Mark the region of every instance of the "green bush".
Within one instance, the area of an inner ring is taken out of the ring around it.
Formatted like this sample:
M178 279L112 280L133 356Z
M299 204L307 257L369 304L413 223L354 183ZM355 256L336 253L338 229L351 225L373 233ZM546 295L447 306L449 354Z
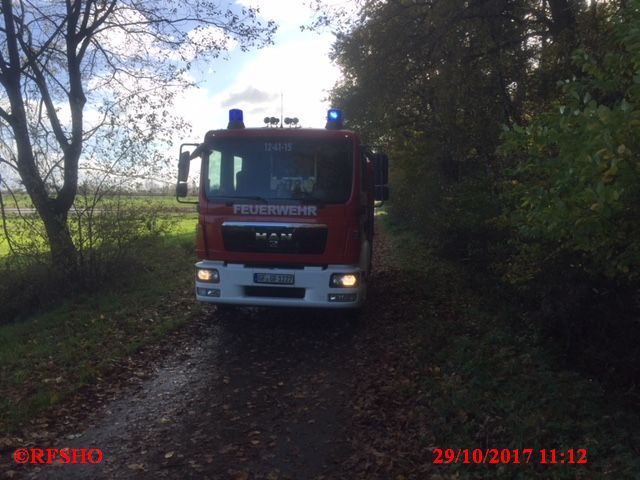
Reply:
M145 242L166 234L175 222L175 218L166 212L164 206L152 200L142 201L135 201L130 197L119 195L103 197L96 203L91 196L83 195L77 199L69 222L74 242L78 251L79 269L83 284L89 286L99 283L114 272L121 269L131 262L136 264L138 259L144 256Z
M635 1L622 17L615 20L610 44L600 49L607 54L598 56L580 49L574 54L574 61L583 74L580 78L563 82L564 101L553 111L540 116L526 127L516 127L504 133L500 153L516 165L505 187L503 197L509 206L503 218L517 232L518 255L514 257L507 275L512 281L528 281L536 276L536 270L559 260L591 277L624 282L636 282L640 273L640 217L637 213L640 197L640 10L640 2Z
M78 253L78 267L74 278L60 278L50 266L43 224L34 215L23 217L7 217L7 230L10 236L6 240L11 242L11 254L0 259L0 323L4 323L33 311L72 292L91 290L127 274L140 267L148 257L147 253L157 239L170 231L175 221L162 204L152 201L145 202L135 201L130 197L118 195L98 198L82 193L77 199L69 216L69 225Z

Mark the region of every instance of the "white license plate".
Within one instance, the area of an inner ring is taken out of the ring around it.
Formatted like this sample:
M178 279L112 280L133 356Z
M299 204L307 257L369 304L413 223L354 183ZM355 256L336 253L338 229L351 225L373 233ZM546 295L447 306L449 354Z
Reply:
M267 284L293 285L295 280L294 275L292 274L286 274L264 273L254 273L254 283Z

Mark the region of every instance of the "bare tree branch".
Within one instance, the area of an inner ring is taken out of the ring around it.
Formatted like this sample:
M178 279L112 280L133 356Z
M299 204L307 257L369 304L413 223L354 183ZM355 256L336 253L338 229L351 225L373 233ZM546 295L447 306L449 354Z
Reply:
M182 126L184 121L176 118L166 121L167 107L178 92L178 86L187 87L191 82L180 74L189 70L191 61L198 58L216 58L231 38L237 40L241 48L269 43L275 28L273 23L260 24L256 19L256 10L222 9L214 0L183 0L178 4L148 0L67 0L60 2L41 0L1 0L0 53L0 78L1 91L0 119L7 127L0 130L1 142L9 133L10 141L4 141L3 149L15 152L15 167L44 223L53 258L69 266L74 264L75 248L69 232L67 216L77 194L82 159L90 164L98 160L109 163L105 175L111 175L137 161L140 169L157 160L148 144L157 141L158 133ZM99 184L103 185L107 178L102 175Z

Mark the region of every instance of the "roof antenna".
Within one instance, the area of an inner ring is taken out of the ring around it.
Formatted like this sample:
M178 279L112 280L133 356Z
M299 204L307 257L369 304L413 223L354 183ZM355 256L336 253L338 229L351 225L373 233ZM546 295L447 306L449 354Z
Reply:
M281 112L280 127L283 128L283 92L281 89Z

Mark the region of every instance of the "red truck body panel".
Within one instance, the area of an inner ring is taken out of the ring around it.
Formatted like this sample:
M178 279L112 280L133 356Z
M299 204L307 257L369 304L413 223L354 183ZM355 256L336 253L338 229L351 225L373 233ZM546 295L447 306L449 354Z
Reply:
M370 206L361 204L361 183L365 182L368 199L373 199L373 183L371 166L367 165L364 175L369 178L362 178L360 142L358 135L353 132L342 130L261 128L263 129L252 129L218 130L213 132L216 138L259 138L272 139L297 137L326 139L334 137L349 137L353 143L353 178L350 198L343 204L329 204L316 209L316 216L240 215L234 212L234 206L219 202L212 202L205 195L204 178L201 174L199 205L199 218L196 253L199 260L212 259L230 262L243 262L273 264L325 265L330 264L356 264L359 260L362 229L360 218L360 213L369 214L368 224L373 224L373 200ZM222 235L222 224L229 221L258 222L294 222L315 223L328 226L328 237L325 251L321 254L292 254L233 252L225 250ZM249 200L241 204L253 205Z
M355 132L338 129L267 128L238 128L207 132L204 142L190 158L200 154L202 159L200 180L197 230L196 297L202 302L257 306L290 306L336 308L357 308L365 301L373 240L374 186L373 165ZM241 194L243 184L268 192L262 197L257 193ZM288 162L312 167L296 167L289 171ZM279 150L283 144L287 150L283 157ZM282 187L285 193L279 198Z

